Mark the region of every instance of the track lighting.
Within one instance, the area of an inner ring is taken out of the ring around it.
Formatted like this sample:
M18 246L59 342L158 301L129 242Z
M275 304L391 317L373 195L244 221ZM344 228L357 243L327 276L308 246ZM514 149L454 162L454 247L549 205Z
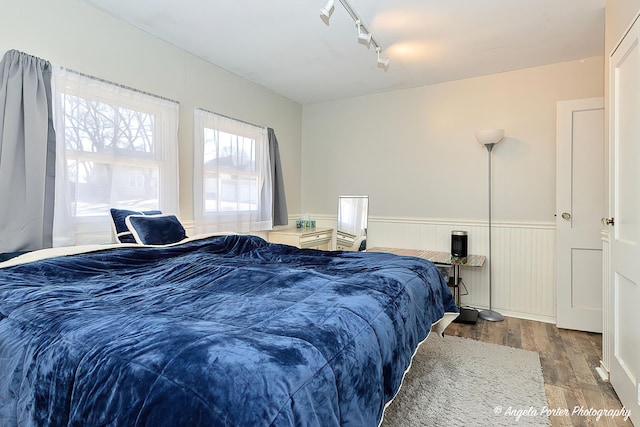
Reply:
M378 64L383 66L384 67L388 67L390 62L391 61L387 58L381 58L380 55L381 51L381 47L378 46L376 49L377 55L377 62Z
M388 58L381 58L380 55L382 48L380 44L370 31L366 27L362 22L356 13L346 0L339 0L340 3L351 17L357 26L358 32L358 40L364 41L367 45L371 44L375 47L377 54L377 64L386 69L388 68L390 61ZM325 6L320 10L323 19L327 24L327 19L331 16L334 9L335 0L328 0Z
M326 4L323 8L320 9L321 14L327 18L331 18L330 17L334 9L334 0L328 0Z
M358 39L364 41L368 44L371 42L372 34L362 30L362 25L359 19L355 21L355 23L358 29Z

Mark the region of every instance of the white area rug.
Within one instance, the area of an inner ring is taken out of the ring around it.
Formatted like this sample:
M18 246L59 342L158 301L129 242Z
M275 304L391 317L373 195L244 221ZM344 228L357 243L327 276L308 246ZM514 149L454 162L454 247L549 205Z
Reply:
M548 410L541 367L538 353L462 338L449 336L441 337L433 332L419 349L413 360L411 368L405 377L401 390L385 412L382 427L429 426L512 426L516 425L549 426L550 422L544 410Z

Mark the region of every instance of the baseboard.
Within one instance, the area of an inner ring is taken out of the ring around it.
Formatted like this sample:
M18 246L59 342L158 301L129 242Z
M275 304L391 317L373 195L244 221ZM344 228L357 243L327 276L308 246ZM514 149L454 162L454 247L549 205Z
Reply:
M556 318L554 317L521 312L510 310L505 310L494 307L493 309L504 316L509 317L517 318L519 319L536 321L545 323L556 324ZM479 310L484 310L488 309L488 307L473 306ZM465 303L463 306L467 306Z

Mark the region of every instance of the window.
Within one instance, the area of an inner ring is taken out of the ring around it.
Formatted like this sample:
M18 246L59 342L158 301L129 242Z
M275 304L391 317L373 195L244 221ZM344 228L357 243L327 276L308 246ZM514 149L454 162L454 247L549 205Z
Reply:
M57 146L56 189L56 209L54 223L54 246L84 243L101 243L111 241L111 221L108 208L116 207L134 210L156 209L176 213L178 208L177 167L177 134L178 104L154 96L65 70L59 70L54 75L54 83Z
M202 110L196 109L194 113L194 217L196 232L230 231L243 232L271 229L272 195L271 176L269 163L267 133L266 129Z

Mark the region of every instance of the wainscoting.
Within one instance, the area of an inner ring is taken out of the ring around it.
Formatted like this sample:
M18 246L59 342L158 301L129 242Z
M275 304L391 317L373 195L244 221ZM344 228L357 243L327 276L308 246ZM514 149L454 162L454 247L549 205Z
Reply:
M493 308L505 315L520 318L555 323L556 309L556 286L555 275L556 241L555 223L513 222L492 222L493 268ZM488 225L486 221L413 218L370 217L369 221L367 247L377 246L444 251L450 252L450 236L452 230L463 230L468 232L468 250L469 254L488 255ZM460 299L464 305L480 308L488 308L488 269L486 264L480 268L462 268L461 275L469 293ZM317 222L318 226L336 227L336 216L311 215Z

